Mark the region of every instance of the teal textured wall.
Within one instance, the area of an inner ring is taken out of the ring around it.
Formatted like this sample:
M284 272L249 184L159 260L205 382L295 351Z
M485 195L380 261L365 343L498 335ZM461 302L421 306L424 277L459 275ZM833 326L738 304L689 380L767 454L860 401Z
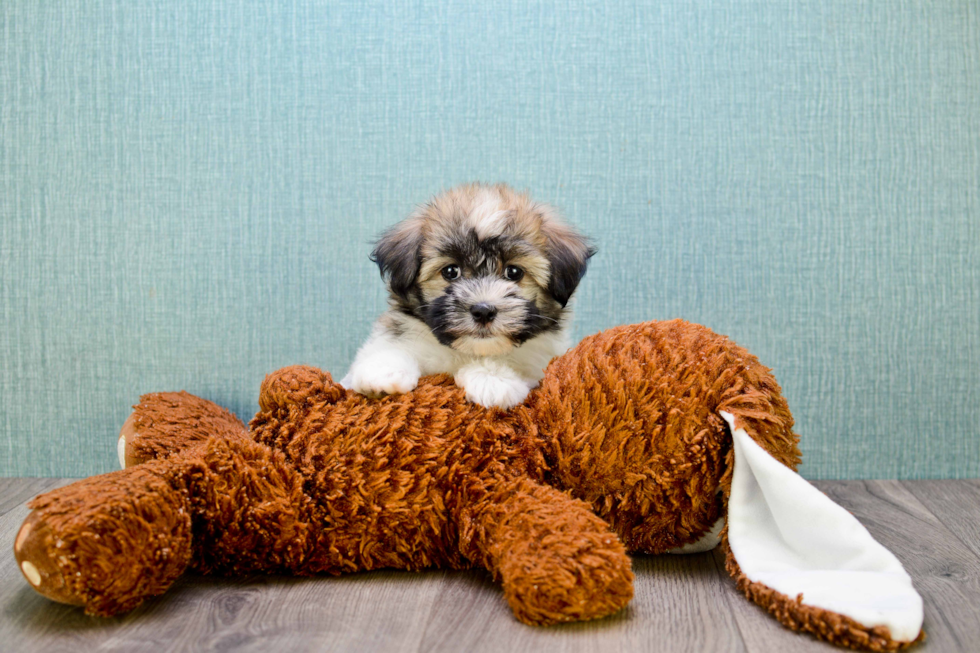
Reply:
M463 180L507 181L555 204L598 243L600 251L578 297L577 337L620 323L684 316L731 336L773 367L787 394L803 438L804 474L813 478L980 476L980 16L976 2L723 2L659 1L473 2L268 2L4 0L0 16L0 475L86 475L115 468L115 432L141 392L184 388L251 416L264 373L300 361L342 373L384 303L383 287L367 255L371 238L434 192Z

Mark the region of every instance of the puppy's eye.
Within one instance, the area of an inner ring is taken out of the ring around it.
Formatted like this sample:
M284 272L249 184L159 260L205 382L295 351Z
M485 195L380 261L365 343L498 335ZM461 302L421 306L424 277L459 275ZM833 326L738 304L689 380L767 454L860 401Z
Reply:
M505 279L516 282L523 278L524 272L520 267L512 265L508 265L505 269L504 274Z
M442 276L448 281L452 281L459 278L461 273L459 266L455 265L448 265L441 270Z

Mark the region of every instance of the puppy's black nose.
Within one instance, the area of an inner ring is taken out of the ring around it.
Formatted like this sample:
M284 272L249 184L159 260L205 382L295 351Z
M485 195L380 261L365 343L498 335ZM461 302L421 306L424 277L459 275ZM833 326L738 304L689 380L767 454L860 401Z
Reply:
M486 303L479 303L474 305L470 309L470 313L477 322L481 324L487 324L494 320L498 310L493 305Z

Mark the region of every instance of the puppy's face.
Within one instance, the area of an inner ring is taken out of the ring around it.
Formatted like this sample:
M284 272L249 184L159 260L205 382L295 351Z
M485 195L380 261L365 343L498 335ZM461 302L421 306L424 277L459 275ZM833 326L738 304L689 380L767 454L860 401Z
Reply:
M559 220L554 210L502 185L489 186L477 184L459 187L439 195L381 237L372 255L388 282L395 310L423 321L441 343L459 351L482 356L501 354L540 334L562 329L565 308L595 252L584 239Z

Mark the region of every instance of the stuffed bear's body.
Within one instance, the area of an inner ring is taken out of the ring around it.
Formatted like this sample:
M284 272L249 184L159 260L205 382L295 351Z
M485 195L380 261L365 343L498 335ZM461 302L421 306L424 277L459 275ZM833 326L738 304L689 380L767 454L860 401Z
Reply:
M309 367L289 367L268 376L261 387L259 412L247 428L224 409L185 393L144 395L123 431L126 468L39 496L14 545L18 560L35 589L56 600L82 605L92 614L108 615L131 609L147 597L161 593L189 566L203 573L285 572L298 574L341 573L389 567L407 569L485 567L500 581L516 617L529 624L598 618L622 608L633 597L629 552L661 553L698 540L725 514L733 457L731 433L718 413L725 411L777 460L794 469L800 460L790 412L773 377L750 353L703 327L676 320L619 327L588 338L549 366L544 379L523 404L509 411L472 405L448 377L428 377L411 393L372 400L343 389L328 374ZM782 620L838 642L869 637L858 624L829 634L789 616ZM794 601L780 595L763 597L774 613Z

